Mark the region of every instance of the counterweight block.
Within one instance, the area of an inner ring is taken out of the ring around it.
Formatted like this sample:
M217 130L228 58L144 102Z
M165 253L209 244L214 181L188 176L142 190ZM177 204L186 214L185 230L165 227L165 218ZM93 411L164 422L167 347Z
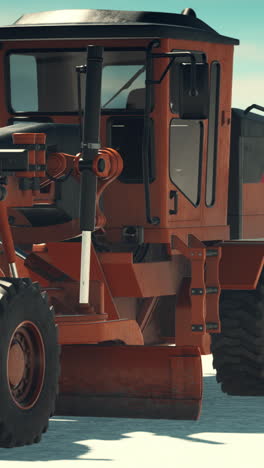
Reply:
M153 418L192 420L198 419L200 414L202 395L202 368L199 347L147 346L105 345L62 345L60 391L56 407L56 415L89 416L120 417Z

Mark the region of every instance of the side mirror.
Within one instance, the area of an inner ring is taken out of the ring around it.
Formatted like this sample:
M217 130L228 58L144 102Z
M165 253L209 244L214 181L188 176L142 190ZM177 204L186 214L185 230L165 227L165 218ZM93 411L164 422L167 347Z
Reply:
M173 112L178 113L180 119L204 119L208 118L209 106L209 82L208 63L196 63L195 65L191 65L191 63L184 63L183 62L175 64L175 71L172 76L173 80L171 83L171 105ZM195 84L195 91L192 87L193 81ZM194 74L195 79L192 78Z

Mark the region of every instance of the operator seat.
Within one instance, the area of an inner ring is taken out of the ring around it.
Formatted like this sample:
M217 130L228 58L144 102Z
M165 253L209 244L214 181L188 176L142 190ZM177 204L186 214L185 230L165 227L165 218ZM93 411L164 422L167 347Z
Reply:
M131 91L128 95L127 100L127 104L126 109L129 110L140 109L144 109L145 105L145 89L143 88L139 88Z

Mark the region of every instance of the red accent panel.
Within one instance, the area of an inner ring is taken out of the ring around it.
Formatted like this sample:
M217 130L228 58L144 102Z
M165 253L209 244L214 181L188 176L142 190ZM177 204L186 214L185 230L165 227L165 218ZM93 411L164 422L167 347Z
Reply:
M63 345L66 344L91 344L109 340L121 340L130 345L143 345L144 343L142 334L136 320L119 320L96 322L91 322L87 316L78 316L56 316L55 321L58 325L59 331L59 343Z
M220 264L220 283L222 289L255 289L263 267L264 259L264 242L260 243L251 243L246 241L242 242L222 244L222 258Z
M167 295L172 295L177 293L177 281L179 274L177 259L167 262L139 263L133 264L132 253L102 253L98 255L113 296L116 297L149 297Z

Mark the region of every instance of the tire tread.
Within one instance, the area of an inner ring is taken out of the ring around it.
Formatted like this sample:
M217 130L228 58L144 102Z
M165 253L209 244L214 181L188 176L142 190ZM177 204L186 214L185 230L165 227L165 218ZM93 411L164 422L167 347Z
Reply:
M222 291L220 301L221 334L211 334L211 351L213 355L213 366L216 370L216 376L217 382L221 384L222 391L230 395L245 396L255 396L264 395L264 284L264 273L262 273L256 290L250 291Z

